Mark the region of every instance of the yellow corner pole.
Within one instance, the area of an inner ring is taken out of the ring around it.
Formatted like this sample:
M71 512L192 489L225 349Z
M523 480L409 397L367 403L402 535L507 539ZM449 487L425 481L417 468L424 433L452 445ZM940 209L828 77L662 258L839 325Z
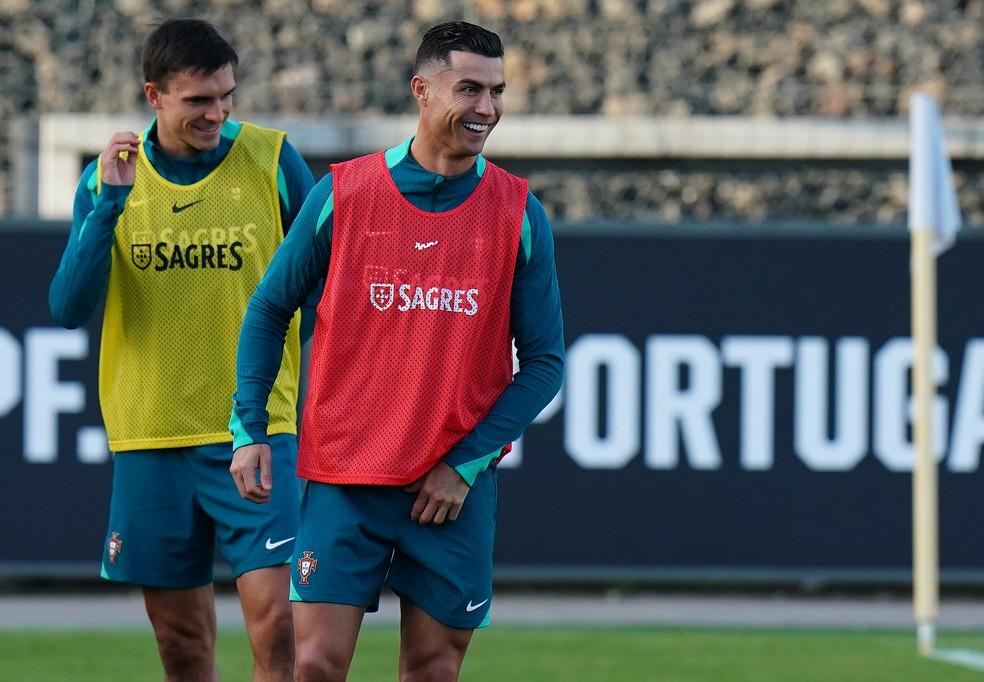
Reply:
M938 512L937 464L933 452L933 437L932 409L935 390L932 368L933 353L936 346L936 261L933 249L933 230L921 226L911 231L912 334L915 348L913 371L913 384L915 403L914 435L915 457L913 473L913 593L918 652L923 655L932 654L935 644L935 630L939 607Z

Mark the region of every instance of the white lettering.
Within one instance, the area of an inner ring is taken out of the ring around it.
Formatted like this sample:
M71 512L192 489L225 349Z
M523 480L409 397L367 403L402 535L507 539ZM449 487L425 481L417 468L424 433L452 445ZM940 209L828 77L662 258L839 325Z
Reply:
M790 337L728 336L722 340L722 356L726 365L741 368L741 399L740 460L743 469L759 471L772 469L774 461L775 369L792 366L794 351L793 341Z
M616 469L624 467L638 452L640 436L640 360L638 350L624 336L612 334L590 334L581 337L569 348L567 356L565 442L568 453L581 467L593 469ZM599 374L602 367L607 369L607 389L605 435L598 435L598 412L600 395Z
M472 316L478 313L478 304L476 298L479 292L479 289L469 289L466 293L466 298L471 307L470 309L464 311L466 315Z
M712 470L721 468L721 455L711 415L721 400L721 365L716 349L707 338L700 336L652 336L647 341L647 435L645 457L647 466L656 469L676 468L679 460L677 430L687 451L689 464L697 470ZM682 388L679 375L684 367L688 372L688 388Z
M956 403L950 456L946 465L950 471L965 473L974 472L979 469L981 444L984 440L984 339L970 339L966 345L962 363L961 378Z
M866 339L849 337L838 341L836 351L837 376L833 403L835 412L834 436L827 438L830 402L828 396L828 345L825 339L818 337L804 337L799 341L795 377L795 452L807 466L816 471L848 471L854 468L866 454L868 414L868 344Z
M53 462L57 459L58 437L58 415L63 412L78 413L84 409L85 401L84 386L78 382L59 382L58 377L58 362L63 359L83 359L88 352L88 336L84 330L68 330L48 328L31 328L25 334L26 362L24 420L25 429L24 446L24 456L27 461L37 463Z
M914 448L908 434L914 406L913 399L908 389L908 381L914 355L912 341L907 338L895 338L886 343L874 357L875 378L873 434L875 456L891 471L903 472L913 470ZM946 448L947 403L945 398L938 396L934 400L934 447L936 458L942 458ZM948 381L948 358L942 350L937 348L934 355L933 378L937 386Z
M399 287L399 294L403 302L396 308L400 311L406 311L410 308L411 300L408 294L410 288L410 284L404 284Z
M21 399L22 394L21 369L22 356L20 346L16 338L5 329L0 328L0 417L9 414Z

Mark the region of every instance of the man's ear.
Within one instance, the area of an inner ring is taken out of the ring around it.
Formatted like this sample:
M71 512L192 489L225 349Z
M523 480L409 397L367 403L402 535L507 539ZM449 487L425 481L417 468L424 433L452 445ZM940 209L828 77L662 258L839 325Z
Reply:
M426 79L419 75L414 75L410 83L413 96L418 103L423 106L425 105L429 94L429 83Z
M144 87L145 98L152 108L157 109L161 109L163 105L162 100L163 91L159 83L149 82L145 82Z

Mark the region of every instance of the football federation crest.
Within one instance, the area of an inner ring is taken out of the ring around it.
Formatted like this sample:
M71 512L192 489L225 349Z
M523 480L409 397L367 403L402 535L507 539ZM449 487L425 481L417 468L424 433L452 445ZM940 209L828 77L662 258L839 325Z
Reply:
M394 299L394 284L370 283L370 299L372 304L377 310L384 311L388 309L392 304Z
M116 564L116 559L122 550L123 542L120 538L118 532L111 532L111 538L107 541L107 545L109 560L111 564Z
M133 244L131 247L131 256L133 264L141 270L147 269L151 262L151 244Z
M308 585L310 576L316 572L318 560L313 557L314 551L303 551L303 556L297 562L297 570L301 578L299 583L303 585Z

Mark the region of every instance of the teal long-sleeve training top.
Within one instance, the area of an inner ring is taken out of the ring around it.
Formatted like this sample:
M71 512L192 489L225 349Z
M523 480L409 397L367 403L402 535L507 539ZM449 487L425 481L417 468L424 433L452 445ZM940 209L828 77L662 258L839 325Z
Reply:
M63 327L77 328L89 320L107 289L115 228L132 186L104 184L97 195L97 160L93 160L84 170L75 193L72 227L59 267L49 288L49 307L53 319ZM157 142L157 127L155 119L143 134L142 152L158 172L169 181L182 185L188 185L202 180L223 161L242 127L238 121L227 120L222 127L220 143L216 149L203 152L192 159L167 155ZM289 230L314 183L313 175L297 150L285 139L278 160L278 185L281 216L285 232ZM302 316L301 339L309 339L314 323L314 311L306 304Z
M527 200L511 295L511 329L517 349L520 370L480 423L443 458L469 485L498 455L503 446L514 441L560 389L563 375L564 347L562 313L550 224L541 203L529 192ZM331 257L333 188L330 172L316 184L250 301L244 319L237 356L237 388L230 425L235 447L267 441L267 399L281 362L284 339L292 315L326 277ZM386 152L387 165L400 192L417 208L431 212L444 212L459 206L474 190L487 164L481 155L465 173L448 178L425 170L410 155L411 139Z

